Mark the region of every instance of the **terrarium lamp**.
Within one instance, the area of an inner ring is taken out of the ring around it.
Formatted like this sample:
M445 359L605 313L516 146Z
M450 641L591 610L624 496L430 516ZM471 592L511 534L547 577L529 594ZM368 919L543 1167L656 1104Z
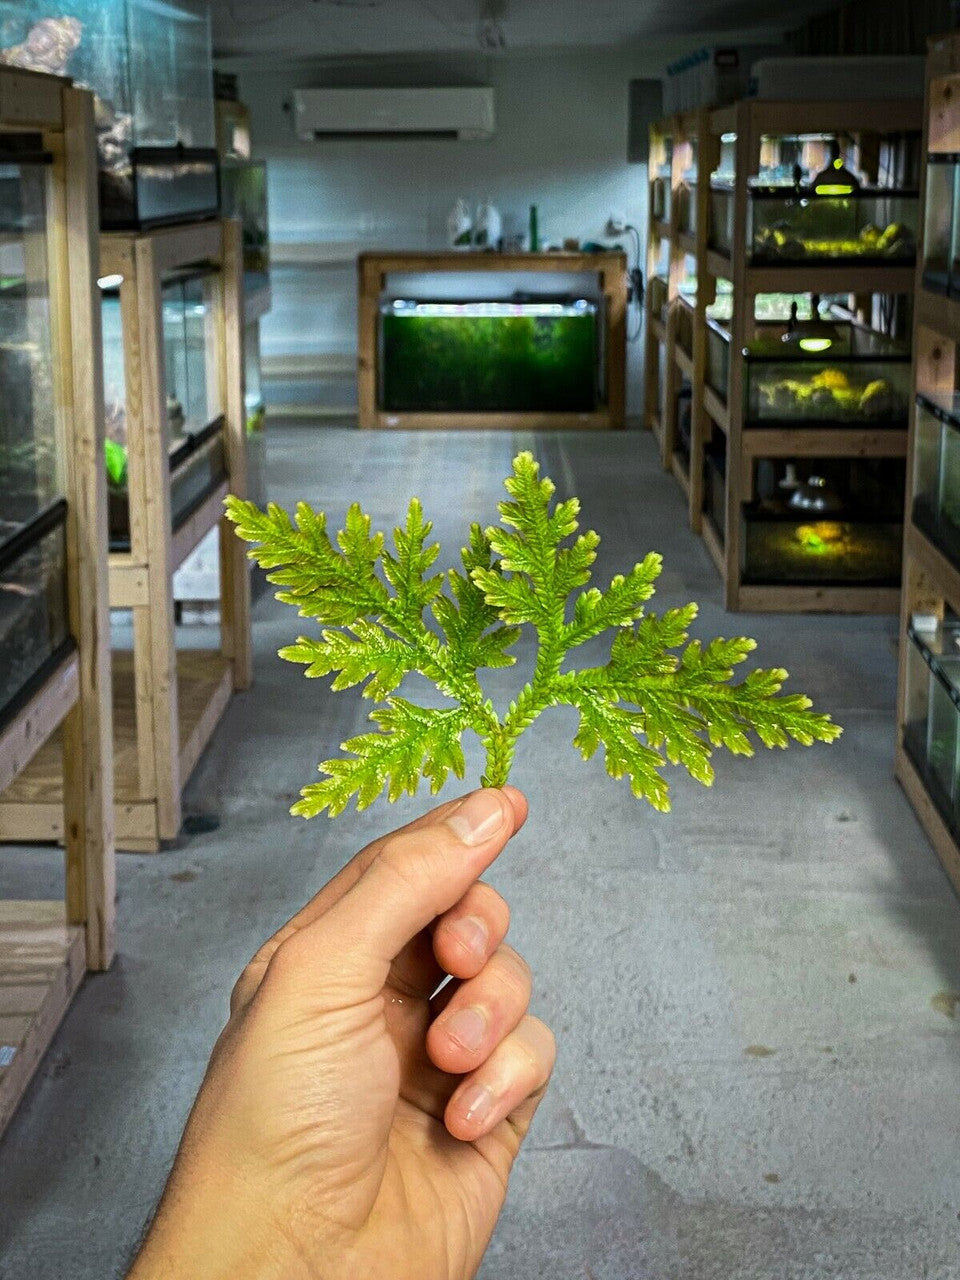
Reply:
M835 325L821 317L819 313L820 294L813 294L811 304L812 318L802 321L798 320L798 308L796 300L791 303L790 318L787 330L781 337L781 343L798 349L805 353L815 354L827 351L840 339L840 333Z
M830 142L830 158L826 166L815 176L811 185L814 194L824 196L839 196L850 195L858 191L861 185L857 176L845 165L840 153L839 142L835 139Z
M823 476L812 474L795 489L789 503L790 509L819 514L831 514L841 510L843 506L843 500Z

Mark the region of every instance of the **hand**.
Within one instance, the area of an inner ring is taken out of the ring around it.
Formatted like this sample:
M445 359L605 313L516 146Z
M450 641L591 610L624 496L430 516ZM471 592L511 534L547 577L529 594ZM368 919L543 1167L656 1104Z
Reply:
M217 1043L159 1208L129 1280L227 1280L464 1280L475 1275L503 1204L510 1169L546 1088L556 1051L550 1030L527 1012L531 974L521 957L505 944L509 907L492 888L478 880L526 819L527 803L516 789L482 790L446 805L364 849L256 955L234 989L229 1022ZM432 996L446 973L458 980Z

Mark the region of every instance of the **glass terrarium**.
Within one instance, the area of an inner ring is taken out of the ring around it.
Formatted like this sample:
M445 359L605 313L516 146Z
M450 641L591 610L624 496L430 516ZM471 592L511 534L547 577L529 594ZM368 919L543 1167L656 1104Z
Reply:
M677 346L688 356L692 356L696 297L682 294L677 298L675 323L676 327L675 334Z
M265 405L263 395L259 321L253 321L244 327L245 415L248 475L247 480L247 496L259 506L263 507L266 503L266 454Z
M668 223L671 217L672 195L672 142L667 139L665 160L657 166L657 170L651 181L651 207L650 212L653 219L662 223Z
M784 331L768 333L748 344L745 350L746 426L863 426L905 429L910 411L911 352L885 336L852 323L838 320L821 320L814 323L804 321Z
M650 299L650 309L653 316L663 321L667 319L668 296L668 281L664 276L655 275L650 278L648 286Z
M692 388L689 382L684 380L677 393L676 402L676 430L675 451L682 459L686 468L689 469L692 440Z
M270 264L268 222L266 164L262 162L224 164L221 170L221 205L223 216L240 218L242 230L244 267L247 291L251 292L267 282Z
M165 430L171 477L171 508L174 529L182 523L226 475L218 346L219 276L214 270L202 268L170 275L161 289L166 403ZM127 462L127 422L119 286L108 284L102 291L102 310L107 443L106 448L111 550L129 548L130 531Z
M719 436L705 447L704 454L703 515L709 522L722 546L725 539L726 479L727 465L726 444L724 436Z
M207 8L193 0L68 0L52 5L49 0L0 0L0 61L32 70L68 76L94 93L100 174L101 223L105 228L140 227L216 214L219 200L214 117L210 23Z
M905 749L923 778L936 805L947 824L956 831L960 825L960 623L951 614L933 632L919 631L913 625L909 628L906 670L904 742Z
M742 577L746 583L780 585L851 585L896 586L900 582L902 543L902 508L906 466L902 459L820 458L791 459L759 459L754 462L753 501L744 505L742 515Z
M927 157L923 250L923 282L925 287L946 293L950 287L953 264L957 255L954 247L958 170L960 159L957 155L932 153Z
M697 229L697 181L695 177L690 178L685 177L678 187L677 195L679 228L681 232L695 237Z
M911 262L916 256L918 219L918 197L915 191L861 188L841 194L817 194L814 189L791 186L771 187L754 186L750 192L748 233L753 263L811 263L853 259L861 263Z
M955 563L960 564L960 394L932 395L920 394L917 398L914 440L913 493L913 521Z
M599 400L599 333L597 304L586 299L568 298L501 301L413 301L399 298L385 300L380 309L380 404L387 412L593 412Z
M710 196L710 220L709 241L712 248L722 253L732 254L734 237L734 194L732 185L716 177L711 181Z
M66 505L58 448L48 261L46 192L50 156L44 152L39 134L0 134L0 384L5 412L0 416L0 726L10 717L71 644L66 593L65 521Z

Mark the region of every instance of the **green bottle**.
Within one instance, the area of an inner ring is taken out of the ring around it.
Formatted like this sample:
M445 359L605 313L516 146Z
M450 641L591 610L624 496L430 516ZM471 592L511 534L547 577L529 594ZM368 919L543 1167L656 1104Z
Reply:
M529 215L529 250L534 253L539 252L540 245L539 241L538 218L538 209L536 205L531 205Z

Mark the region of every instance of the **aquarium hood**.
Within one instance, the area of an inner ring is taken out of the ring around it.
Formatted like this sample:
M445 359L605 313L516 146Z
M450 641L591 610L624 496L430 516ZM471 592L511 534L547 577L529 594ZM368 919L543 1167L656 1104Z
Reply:
M354 137L395 138L408 137L469 140L487 139L495 132L494 91L491 87L442 87L438 88L330 88L297 90L294 94L294 115L297 137L305 141Z

